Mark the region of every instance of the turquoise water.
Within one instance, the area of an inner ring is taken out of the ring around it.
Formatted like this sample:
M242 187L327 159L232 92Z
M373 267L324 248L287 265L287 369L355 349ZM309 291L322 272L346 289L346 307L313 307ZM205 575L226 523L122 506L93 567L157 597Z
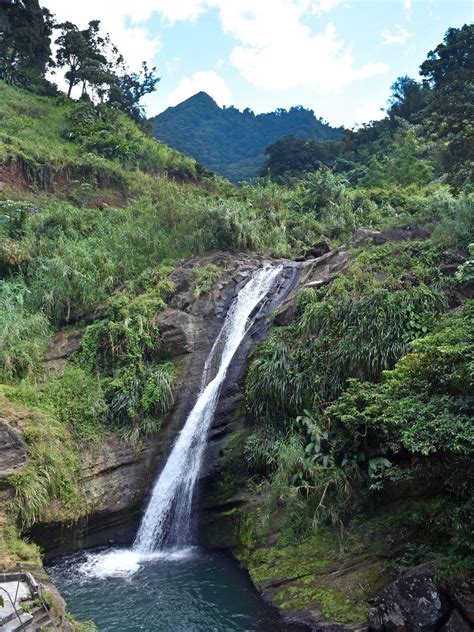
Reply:
M137 562L133 552L124 550L74 554L57 559L49 566L48 571L66 600L70 611L79 618L94 621L101 632L135 632L139 631L176 632L276 632L303 629L285 625L277 614L266 606L255 590L247 575L232 558L222 553L210 552L195 548L190 548L173 556L167 555Z

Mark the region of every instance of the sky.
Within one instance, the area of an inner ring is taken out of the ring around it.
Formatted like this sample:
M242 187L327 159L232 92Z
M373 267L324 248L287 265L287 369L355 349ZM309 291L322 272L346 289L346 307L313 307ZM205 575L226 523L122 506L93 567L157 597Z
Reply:
M220 106L250 107L256 114L297 105L308 107L332 125L350 127L382 117L392 84L397 77L408 75L417 79L419 66L441 41L447 29L472 22L474 15L474 0L82 0L78 3L59 0L43 0L42 4L52 11L60 21L69 20L84 28L91 19L99 19L124 57L131 71L138 70L143 60L155 66L161 79L156 91L144 99L147 115L153 116L202 90L211 95Z

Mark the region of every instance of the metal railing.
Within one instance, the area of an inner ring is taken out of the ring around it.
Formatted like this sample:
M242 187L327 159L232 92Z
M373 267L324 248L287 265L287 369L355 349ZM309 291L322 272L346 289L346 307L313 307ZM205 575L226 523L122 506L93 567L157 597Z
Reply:
M43 609L47 615L55 631L58 632L58 628L44 600L41 587L30 572L20 570L0 573L0 582L12 582L17 581L17 586L14 600L13 601L8 591L0 586L0 588L8 597L23 630L25 630L21 615L15 606L19 588L21 581L27 583L30 589L32 597L38 599Z

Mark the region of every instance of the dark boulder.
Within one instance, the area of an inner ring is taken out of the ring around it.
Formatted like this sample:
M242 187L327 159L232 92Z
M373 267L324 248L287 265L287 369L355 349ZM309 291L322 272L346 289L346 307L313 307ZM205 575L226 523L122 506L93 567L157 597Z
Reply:
M393 228L385 230L380 233L381 238L385 241L397 242L411 240L420 240L427 239L430 235L430 231L423 227L416 224L411 225L407 225L403 227ZM384 243L382 242L374 242L377 243Z
M323 236L316 242L312 246L305 250L303 254L296 261L302 261L307 259L318 258L327 253L331 251L331 245L329 239Z
M449 596L453 602L465 617L474 625L474 578L471 578L464 581L449 591Z
M457 609L453 610L448 619L440 628L440 632L471 632L472 628L468 621L461 615Z
M393 582L380 591L372 601L372 606L368 611L369 629L377 631L410 632L415 630L427 632L435 630L449 612L449 605L447 600L437 587L433 577L433 566L429 564L423 564L406 570Z

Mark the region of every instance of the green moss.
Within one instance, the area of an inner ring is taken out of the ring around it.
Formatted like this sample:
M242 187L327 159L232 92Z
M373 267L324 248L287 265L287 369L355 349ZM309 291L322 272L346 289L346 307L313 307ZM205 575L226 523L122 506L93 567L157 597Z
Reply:
M310 575L317 569L324 569L331 563L331 559L323 558L331 549L331 541L327 536L315 535L298 545L290 546L276 546L265 548L257 548L246 554L243 558L254 581L259 582L274 579L288 579ZM252 539L247 538L247 550L255 538L255 534ZM249 525L246 531L253 533Z

